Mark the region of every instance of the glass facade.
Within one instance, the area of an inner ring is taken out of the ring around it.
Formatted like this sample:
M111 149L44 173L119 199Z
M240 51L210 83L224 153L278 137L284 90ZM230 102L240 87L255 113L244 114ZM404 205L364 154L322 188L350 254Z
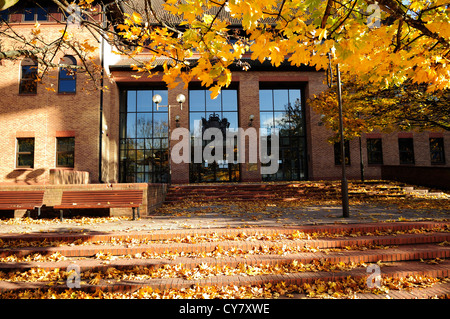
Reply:
M208 163L208 161L203 159L201 163L195 163L194 156L194 135L201 136L200 127L204 129L209 125L213 126L218 123L226 123L228 130L234 130L238 128L238 91L235 89L223 89L216 99L211 99L209 90L201 89L189 89L189 114L191 141L190 182L222 182L239 181L239 165L235 153L232 159L226 156L226 142L223 140L223 158L216 162ZM211 147L212 140L202 140L202 154L206 146ZM215 155L215 148L211 155Z
M123 93L120 114L120 134L119 138L120 146L119 182L158 183L170 183L169 148L168 107L163 107L157 108L151 98L158 93L162 98L160 105L168 106L168 94L166 89L155 89L153 90L126 90L122 92Z
M130 183L170 183L169 130L168 119L169 113L167 107L157 108L151 99L158 93L162 98L160 105L168 105L168 90L158 86L151 89L125 88L121 91L119 147L119 181ZM238 88L232 85L228 88L223 89L216 99L211 99L210 91L199 86L191 85L188 92L189 112L189 128L191 140L189 171L189 183L210 182L239 182L241 177L240 170L241 166L237 157L237 134L233 134L233 140L226 140L226 132L235 133L240 125L239 121ZM304 101L304 88L301 83L275 84L261 83L259 91L260 99L260 125L262 138L267 140L269 152L274 135L272 129L277 129L279 139L278 170L273 174L265 174L261 176L263 181L286 181L307 180L306 131ZM218 149L213 143L216 136L207 139L204 135L205 130L212 127L221 129L223 133L222 150ZM231 142L235 145L232 154L226 154ZM205 159L205 154L212 155L213 160ZM262 165L272 166L270 162ZM223 155L216 152L223 151Z
M290 87L285 84L279 88L274 87L270 85L260 84L259 96L260 100L260 125L262 138L267 138L268 149L270 150L273 128L279 132L279 168L276 174L262 174L262 181L289 180L307 180L306 143L306 132L303 93L303 89L298 85ZM271 165L262 163L261 165Z

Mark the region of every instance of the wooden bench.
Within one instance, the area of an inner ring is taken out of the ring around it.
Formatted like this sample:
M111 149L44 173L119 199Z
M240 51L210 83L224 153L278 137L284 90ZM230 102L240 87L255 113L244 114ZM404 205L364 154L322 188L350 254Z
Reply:
M40 211L43 204L44 191L0 191L0 210L18 210L23 209L27 210L28 217L30 217L30 210L38 208L38 216L40 215Z
M133 212L133 220L137 219L135 212L137 208L137 216L140 218L139 207L143 201L143 190L106 190L104 191L63 191L62 199L60 205L55 205L54 209L60 209L60 219L63 220L63 209L84 209L107 208L132 208Z

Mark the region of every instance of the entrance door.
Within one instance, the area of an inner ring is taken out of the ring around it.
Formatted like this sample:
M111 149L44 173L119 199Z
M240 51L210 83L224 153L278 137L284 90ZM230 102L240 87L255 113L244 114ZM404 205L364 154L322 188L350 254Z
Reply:
M227 130L238 129L237 93L237 89L224 89L215 100L210 98L210 91L202 89L190 89L189 94L190 118L191 146L190 183L209 182L235 182L239 181L239 164L237 161L236 148L232 154L227 154L226 143L226 139ZM203 139L205 131L209 128L215 128L220 130L222 134L222 151L223 157L215 154L219 151L214 144L214 136L207 139ZM204 154L209 154L213 156L214 160L205 158ZM200 143L201 147L196 148L196 143ZM233 145L237 145L237 140L235 140ZM200 150L201 156L197 154Z

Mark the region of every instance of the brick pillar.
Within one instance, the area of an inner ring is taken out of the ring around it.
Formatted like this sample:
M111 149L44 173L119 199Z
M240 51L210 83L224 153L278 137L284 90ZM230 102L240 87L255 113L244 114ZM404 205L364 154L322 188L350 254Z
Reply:
M240 73L239 78L239 126L246 131L250 126L250 122L249 118L251 114L255 117L252 122L252 127L256 129L257 134L259 140L260 116L259 111L259 79L257 75L253 75L250 73ZM257 152L258 150L257 159L257 163L249 163L249 143L248 139L245 143L245 163L240 163L240 182L261 182L259 150L259 141L258 139Z
M188 105L189 98L187 89L183 89L183 85L180 85L175 88L168 91L168 101L170 106L170 115L169 124L170 122L169 141L170 145L169 150L169 156L171 171L171 183L176 184L189 183L189 163L174 163L171 155L173 146L180 142L176 140L171 140L171 134L177 127L176 117L179 116L179 123L178 121L179 128L184 128L189 129L189 103ZM185 94L186 100L181 109L176 99L178 94ZM188 148L185 150L189 152Z

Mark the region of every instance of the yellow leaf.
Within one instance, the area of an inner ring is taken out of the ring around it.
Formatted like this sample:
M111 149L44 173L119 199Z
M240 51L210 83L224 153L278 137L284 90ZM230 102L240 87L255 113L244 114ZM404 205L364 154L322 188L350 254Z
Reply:
M321 39L326 39L327 37L327 31L326 29L322 29L319 34L319 41L323 40Z
M219 95L221 91L221 87L217 85L215 86L211 88L210 87L211 95L211 99L215 99Z
M142 18L140 14L136 12L133 12L132 17L131 17L133 21L137 24L141 24L142 20Z

